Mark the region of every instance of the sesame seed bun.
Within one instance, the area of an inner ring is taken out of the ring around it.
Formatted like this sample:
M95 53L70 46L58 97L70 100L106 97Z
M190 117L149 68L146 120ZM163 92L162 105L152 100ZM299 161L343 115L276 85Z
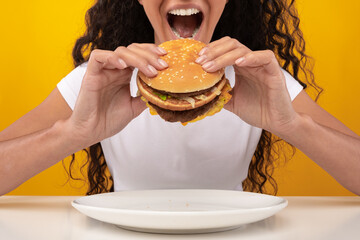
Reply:
M206 46L205 43L191 39L179 39L165 42L159 45L161 47L167 51L166 55L159 57L168 63L169 67L161 72L154 78L148 78L141 72L139 72L140 78L148 85L155 89L175 93L184 93L193 92L209 88L213 86L222 79L224 72L224 68L214 73L209 73L203 70L202 66L194 62L199 56L198 54L200 50Z

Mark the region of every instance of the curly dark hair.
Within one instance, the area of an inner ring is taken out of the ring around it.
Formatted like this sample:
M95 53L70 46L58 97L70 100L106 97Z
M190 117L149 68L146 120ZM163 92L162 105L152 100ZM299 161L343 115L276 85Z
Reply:
M309 62L310 58L305 54L305 42L299 26L300 21L295 6L295 0L229 0L217 25L213 35L212 41L228 36L236 39L254 51L268 49L274 52L281 66L291 74L303 87L310 86L315 90L317 99L322 90L315 82ZM127 46L132 43L154 43L154 31L142 7L137 0L97 0L93 6L87 11L86 18L87 29L84 35L77 40L73 49L73 56L75 67L88 60L90 52L95 49L114 50L119 46ZM277 185L272 175L275 163L284 152L284 146L290 146L293 155L296 149L269 132L263 130L259 143L250 164L247 178L243 183L243 189L248 191L277 194ZM87 154L88 174L89 188L86 195L114 191L113 179L108 171L100 143L98 143L85 150ZM73 179L72 168L75 159L74 154L70 163L69 175ZM266 186L272 186L270 191Z

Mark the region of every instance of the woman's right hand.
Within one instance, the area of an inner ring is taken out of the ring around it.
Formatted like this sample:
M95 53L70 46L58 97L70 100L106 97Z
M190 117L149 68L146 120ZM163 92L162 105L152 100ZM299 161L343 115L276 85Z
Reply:
M132 74L134 68L137 68L149 77L153 77L157 75L157 70L165 69L167 66L166 62L160 59L159 56L167 54L165 50L153 44L132 44L127 47L118 47L115 51L97 50L92 51L88 63L87 68L73 113L66 123L70 128L72 133L77 135L79 140L84 148L89 146L114 135L123 129L130 121L141 113L146 107L145 103L138 97L135 98L130 96L130 82Z

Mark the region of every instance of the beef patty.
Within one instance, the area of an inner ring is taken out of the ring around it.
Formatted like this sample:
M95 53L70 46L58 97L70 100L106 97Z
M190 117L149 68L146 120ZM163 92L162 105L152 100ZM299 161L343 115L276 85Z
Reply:
M206 113L215 103L218 100L219 96L217 96L210 102L200 107L193 109L181 111L175 111L164 109L151 103L152 102L148 102L156 111L161 117L167 121L172 122L179 122L177 121L183 122L187 122L192 120L199 116L200 116Z
M198 91L186 93L173 93L159 90L152 88L155 91L163 95L168 95L177 98L191 97L200 95L205 93L211 90L212 87L210 87L210 88Z

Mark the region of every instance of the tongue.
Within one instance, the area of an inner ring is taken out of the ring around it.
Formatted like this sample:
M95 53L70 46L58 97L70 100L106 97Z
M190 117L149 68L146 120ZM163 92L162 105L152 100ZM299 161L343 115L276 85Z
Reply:
M173 27L179 34L182 38L185 38L192 37L193 34L197 25L197 19L195 15L190 15L192 16L174 16L173 19Z

